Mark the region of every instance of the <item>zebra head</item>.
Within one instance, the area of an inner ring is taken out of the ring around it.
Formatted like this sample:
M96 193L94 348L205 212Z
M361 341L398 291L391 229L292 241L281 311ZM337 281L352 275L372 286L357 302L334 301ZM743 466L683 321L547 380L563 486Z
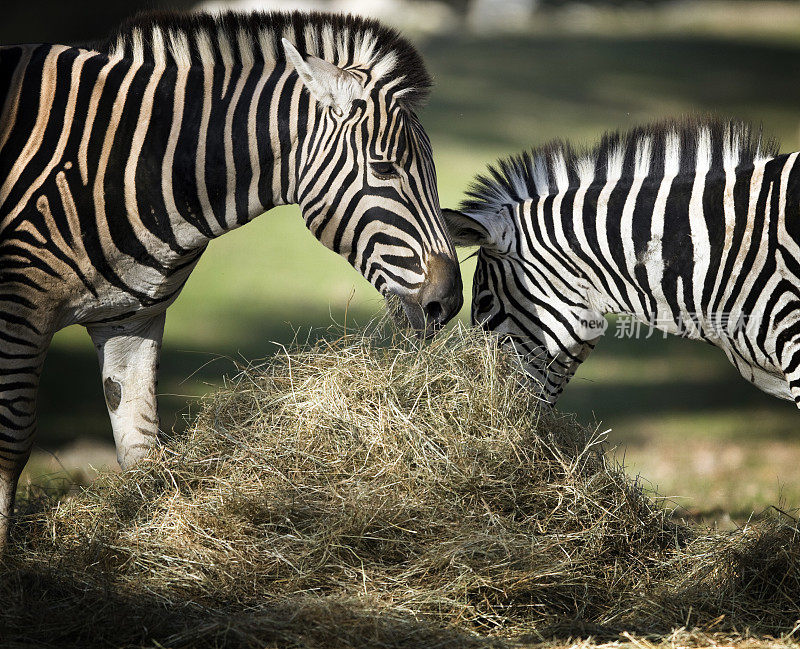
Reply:
M457 246L479 246L473 282L472 323L499 335L503 343L520 355L527 373L539 388L542 399L554 405L563 389L579 365L588 355L606 326L602 315L571 300L570 290L564 286L566 278L552 278L542 255L531 246L535 236L525 225L529 220L532 201L492 207L487 211L472 206L465 211L443 210L445 221Z
M301 55L290 42L283 40L286 56L311 98L307 127L297 162L297 198L308 228L325 246L342 256L386 297L397 296L411 325L424 336L434 332L458 313L463 301L461 279L455 251L441 217L430 141L405 97L416 90L400 82L403 78L381 73L378 62L371 70L356 65L341 67L313 55Z

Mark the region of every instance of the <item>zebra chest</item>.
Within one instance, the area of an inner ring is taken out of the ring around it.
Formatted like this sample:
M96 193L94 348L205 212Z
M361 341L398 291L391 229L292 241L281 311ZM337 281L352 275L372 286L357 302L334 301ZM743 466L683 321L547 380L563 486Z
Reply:
M61 327L76 323L83 324L112 320L123 320L130 317L145 317L162 312L176 299L197 262L199 254L165 268L154 268L129 257L121 256L115 259L105 259L106 263L96 264L88 257L82 260L83 273L74 273L66 302L61 310Z

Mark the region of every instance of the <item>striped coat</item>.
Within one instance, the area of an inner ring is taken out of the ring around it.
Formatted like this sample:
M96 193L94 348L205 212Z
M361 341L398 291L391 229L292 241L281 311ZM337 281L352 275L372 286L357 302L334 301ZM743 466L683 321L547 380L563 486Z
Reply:
M529 373L541 384L543 399L554 404L571 376L597 343L605 328L604 314L627 314L655 329L719 346L747 381L774 395L800 404L800 166L797 153L779 155L774 144L764 142L744 123L691 120L658 124L606 136L598 146L580 153L561 141L502 161L477 179L460 211L446 211L446 219L457 244L481 246L474 279L472 321L508 337L525 359Z

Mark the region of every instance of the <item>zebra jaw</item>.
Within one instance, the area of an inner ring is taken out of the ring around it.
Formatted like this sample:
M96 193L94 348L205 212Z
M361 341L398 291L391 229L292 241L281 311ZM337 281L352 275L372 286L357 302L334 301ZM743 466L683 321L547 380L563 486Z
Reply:
M386 299L388 309L398 323L410 326L420 338L428 338L434 335L459 312L463 304L463 290L460 271L455 261L441 254L432 254L427 261L426 279L415 292L403 295L396 292L387 292Z

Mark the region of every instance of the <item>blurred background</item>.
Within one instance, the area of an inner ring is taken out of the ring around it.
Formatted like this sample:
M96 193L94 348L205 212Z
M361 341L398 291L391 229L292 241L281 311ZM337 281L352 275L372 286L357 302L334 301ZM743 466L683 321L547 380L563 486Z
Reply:
M557 137L591 145L605 130L622 129L662 117L701 112L751 120L782 141L784 152L800 149L800 2L737 0L621 1L513 0L354 0L263 2L244 0L201 4L206 9L318 9L368 14L401 28L421 50L437 84L421 117L434 143L442 206L456 206L472 176L493 159ZM693 516L729 524L773 504L788 508L800 507L800 415L791 403L774 400L746 383L716 348L679 339L618 337L613 321L604 339L567 388L559 408L606 432L628 469ZM168 316L159 387L163 428L180 430L197 407L192 400L213 389L243 361L269 355L279 346L336 323L364 323L382 308L377 293L340 258L321 247L305 229L295 206L275 210L212 244ZM67 472L78 482L91 479L92 467L116 464L94 351L83 328L71 327L58 334L48 357L40 395L40 431L36 450L22 483L30 483ZM0 42L82 42L102 36L126 16L146 8L199 8L188 0L112 3L106 1L6 0L0 25ZM467 260L462 266L467 299L473 267ZM461 319L468 320L468 300Z

